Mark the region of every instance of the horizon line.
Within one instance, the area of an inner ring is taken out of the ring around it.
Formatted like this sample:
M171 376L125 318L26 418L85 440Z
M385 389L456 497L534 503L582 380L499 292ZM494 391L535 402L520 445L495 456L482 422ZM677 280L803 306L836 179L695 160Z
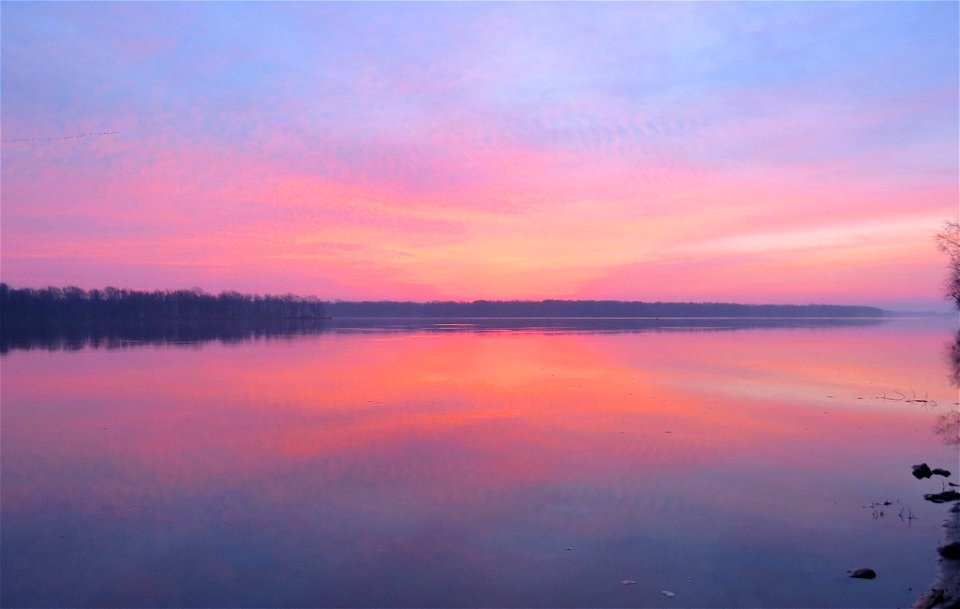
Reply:
M130 288L107 285L102 288L81 288L75 285L48 285L41 287L16 287L4 281L0 281L0 285L9 290L31 290L42 291L52 289L62 290L77 289L87 293L94 291L103 292L107 290L148 293L155 292L193 292L210 296L235 295L258 297L277 297L292 296L297 298L313 300L329 304L348 303L388 303L422 305L441 304L514 303L581 303L585 302L660 305L727 305L751 307L826 307L869 308L884 312L905 315L943 316L955 312L951 310L922 309L892 309L877 305L854 303L799 302L779 303L765 302L755 303L727 300L652 300L605 298L567 298L549 297L536 299L522 298L505 298L441 299L419 300L380 298L374 299L368 298L352 299L321 297L314 294L303 294L292 292L246 292L233 289L209 291L199 285L188 288Z

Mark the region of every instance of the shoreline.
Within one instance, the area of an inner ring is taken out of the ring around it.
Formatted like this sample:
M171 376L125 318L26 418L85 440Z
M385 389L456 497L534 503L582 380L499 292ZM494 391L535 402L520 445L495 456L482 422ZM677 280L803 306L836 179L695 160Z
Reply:
M940 556L938 560L939 566L939 572L934 581L923 595L913 604L913 609L960 609L960 559L950 559ZM955 502L949 510L943 526L945 530L943 544L960 543L960 503Z

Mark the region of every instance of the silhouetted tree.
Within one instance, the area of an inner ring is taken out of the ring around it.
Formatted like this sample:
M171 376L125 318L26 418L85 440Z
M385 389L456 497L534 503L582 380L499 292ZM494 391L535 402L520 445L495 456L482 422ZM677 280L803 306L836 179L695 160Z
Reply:
M948 220L944 225L943 231L936 236L938 248L946 253L950 259L948 266L950 274L947 280L947 297L953 300L956 307L960 310L960 223Z

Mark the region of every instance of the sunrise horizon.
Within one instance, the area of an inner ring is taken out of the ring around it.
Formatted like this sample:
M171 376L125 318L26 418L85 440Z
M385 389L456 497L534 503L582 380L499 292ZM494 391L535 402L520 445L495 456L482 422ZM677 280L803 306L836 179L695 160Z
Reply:
M111 285L86 287L74 284L58 285L11 285L3 280L4 290L31 290L35 291L81 289L86 299L91 292L98 292L102 295L106 290L128 291L141 293L168 292L194 292L210 296L229 295L240 295L246 297L267 297L290 296L333 304L337 303L350 304L366 303L385 304L409 304L424 305L441 303L461 305L480 303L584 303L588 302L622 304L692 305L727 305L757 307L806 307L873 308L889 314L935 316L956 315L950 302L945 300L945 306L928 308L903 306L899 307L865 302L791 301L749 300L697 300L634 298L547 297L513 298L509 297L491 298L439 298L427 299L382 297L374 298L345 298L323 295L317 292L261 292L231 288L216 290L207 289L202 286L143 288Z

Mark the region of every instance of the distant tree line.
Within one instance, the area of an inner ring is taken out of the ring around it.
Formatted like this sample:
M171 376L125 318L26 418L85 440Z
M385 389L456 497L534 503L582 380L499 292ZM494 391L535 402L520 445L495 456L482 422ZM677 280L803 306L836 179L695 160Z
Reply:
M481 300L470 302L323 301L292 295L274 296L247 295L236 292L208 294L199 289L142 291L112 288L85 290L76 287L20 288L0 284L0 321L5 329L60 324L114 322L248 320L321 320L328 316L339 318L578 318L634 318L681 317L700 318L719 317L742 318L824 318L883 317L884 310L873 307L828 305L754 305L723 303L687 303L592 300L497 301Z
M321 319L326 316L325 303L315 298L306 298L293 295L274 296L247 295L234 292L224 292L218 295L208 294L199 289L142 291L112 288L84 290L76 287L50 287L39 289L26 288L16 289L0 282L0 322L6 329L15 326L37 326L50 324L174 320L226 320L237 319L260 320Z
M425 302L362 301L358 302L335 301L328 304L327 310L332 317L434 317L438 318L527 317L756 317L762 318L845 317L882 317L885 311L875 307L828 305L754 305L719 303L650 302L599 300L492 301L479 300L471 302Z

